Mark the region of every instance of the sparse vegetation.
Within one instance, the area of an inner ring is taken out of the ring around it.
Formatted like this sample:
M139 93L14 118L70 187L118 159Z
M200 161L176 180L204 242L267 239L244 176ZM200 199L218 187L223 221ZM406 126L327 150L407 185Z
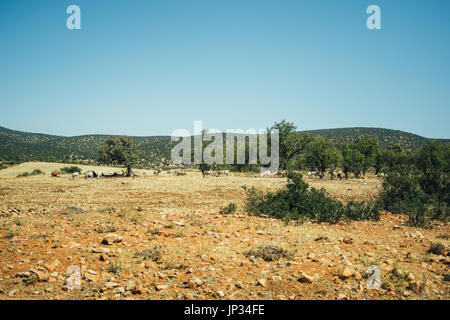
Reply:
M42 175L46 174L39 169L34 169L31 173L27 172L23 172L23 173L17 175L17 177L24 177L40 175Z
M221 208L219 212L222 214L234 214L236 211L237 207L235 203L230 202L227 206Z
M432 242L429 247L428 252L437 255L444 255L445 253L445 246L441 243L434 243Z
M244 256L250 257L261 258L265 261L276 261L282 258L291 259L293 255L293 252L285 249L277 245L271 244L263 244L246 252Z
M144 249L145 250L136 251L134 255L135 258L140 258L144 260L149 260L155 262L161 259L162 259L164 252L164 247L162 246L155 246L155 247Z
M74 206L68 206L64 209L60 211L62 212L59 212L64 215L75 214L81 214L85 212L82 208Z
M118 275L124 272L124 267L122 263L120 262L111 262L107 268L107 270L108 272L113 274Z
M82 173L82 169L77 166L72 166L68 167L64 167L59 170L67 174L77 173L81 174Z

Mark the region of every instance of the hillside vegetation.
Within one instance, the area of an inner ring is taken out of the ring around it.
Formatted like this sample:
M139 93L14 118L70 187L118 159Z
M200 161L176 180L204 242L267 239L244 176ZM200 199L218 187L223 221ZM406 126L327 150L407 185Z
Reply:
M98 150L106 141L108 135L87 135L70 137L22 132L0 127L0 160L17 162L32 161L46 161L87 162L87 160L96 160L98 156ZM386 146L390 144L398 144L406 150L416 150L425 144L428 139L411 133L395 130L376 128L342 128L340 129L328 129L308 131L304 132L325 137L336 143L348 141L360 136L371 135L378 137L381 146ZM133 137L133 141L140 152L139 166L170 165L170 153L176 142L171 142L169 136L154 136L152 137Z

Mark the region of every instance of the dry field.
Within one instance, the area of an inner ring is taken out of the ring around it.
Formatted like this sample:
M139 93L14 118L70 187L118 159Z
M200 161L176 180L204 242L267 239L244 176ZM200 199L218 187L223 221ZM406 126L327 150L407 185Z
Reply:
M71 179L67 176L51 178L49 173L66 165L61 164L29 163L0 171L0 299L449 299L449 226L437 223L431 231L406 226L406 216L383 213L379 222L342 222L335 225L310 223L286 225L280 220L246 216L242 209L245 199L243 184L271 191L284 186L286 180L281 178L263 178L241 175L219 178L204 178L196 171L184 176L148 176L143 179L122 178L106 179ZM377 194L380 184L376 178L362 180L336 181L308 180L311 185L324 188L333 196L343 201L371 199ZM367 288L366 270L371 264L381 268L382 289ZM67 281L71 265L81 269L81 288L70 290ZM235 215L221 215L218 210L230 202L235 202L239 208ZM17 178L17 174L35 169L43 170L47 175ZM273 261L264 261L254 249L263 248L269 244L279 251L261 250ZM427 253L431 242L444 244L444 252ZM95 167L79 166L88 171Z

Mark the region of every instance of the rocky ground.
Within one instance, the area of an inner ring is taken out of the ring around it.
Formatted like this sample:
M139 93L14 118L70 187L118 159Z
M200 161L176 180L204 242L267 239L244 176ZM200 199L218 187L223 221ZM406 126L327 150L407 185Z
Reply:
M405 216L383 212L380 222L342 222L335 225L310 223L285 225L282 221L261 217L248 217L241 209L245 199L242 184L268 190L283 187L285 179L238 176L203 179L198 173L175 177L149 177L142 179L125 178L92 180L40 176L24 178L0 178L0 299L449 299L449 247L450 227L438 222L431 231L409 227ZM374 197L380 182L375 179L344 181L310 181L312 185L323 186L333 195L344 201ZM380 267L381 289L372 289L367 286L367 269L372 265ZM232 201L240 208L235 215L220 215L218 209ZM74 287L80 275L80 288Z

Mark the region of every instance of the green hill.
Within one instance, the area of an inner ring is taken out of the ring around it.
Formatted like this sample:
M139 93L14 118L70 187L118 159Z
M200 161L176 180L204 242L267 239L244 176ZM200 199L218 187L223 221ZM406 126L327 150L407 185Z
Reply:
M409 133L403 131L379 128L373 128L355 127L353 128L347 128L327 129L304 131L302 131L310 134L323 136L330 139L336 143L341 143L352 140L359 136L369 135L373 135L377 137L381 146L385 147L392 143L401 145L405 150L414 150L419 148L429 139L415 134ZM443 142L449 142L449 139L436 139Z
M97 159L99 149L107 137L106 135L88 135L69 137L21 132L0 127L0 160L11 160L15 162L32 161L85 161ZM302 132L324 136L338 143L350 140L363 135L374 135L379 138L381 145L385 146L391 143L398 143L406 149L413 150L423 145L429 139L413 134L396 130L373 128L341 128L339 129L329 129L306 131ZM170 165L170 153L176 142L171 142L169 136L154 136L152 137L133 137L134 141L141 153L141 159L138 165L145 166L159 164ZM449 139L443 140L449 143Z

